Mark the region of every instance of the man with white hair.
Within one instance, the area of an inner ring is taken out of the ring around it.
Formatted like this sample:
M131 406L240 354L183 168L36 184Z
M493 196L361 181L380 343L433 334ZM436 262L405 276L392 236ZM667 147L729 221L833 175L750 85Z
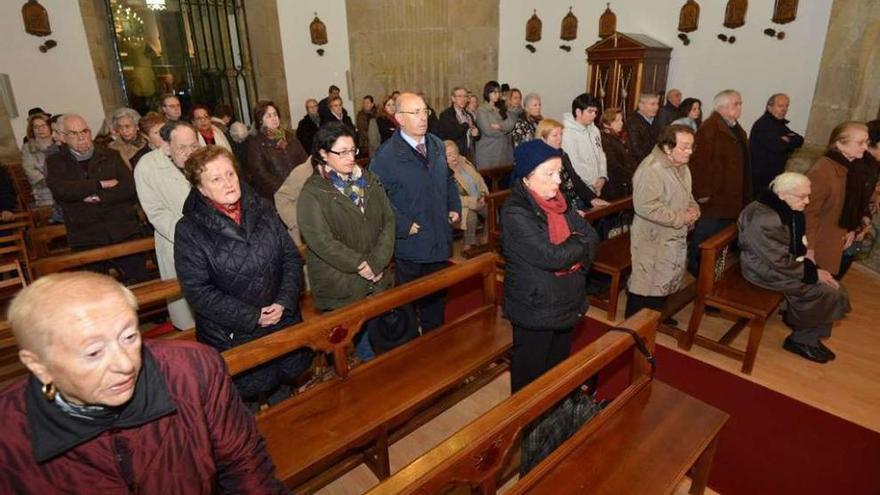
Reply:
M657 144L657 140L662 128L657 117L659 106L659 96L651 93L643 93L639 97L637 112L629 116L625 123L625 127L629 137L629 149L636 163L641 163L652 151Z
M42 278L21 291L10 305L9 320L20 349L19 358L30 374L0 392L0 413L5 429L0 439L0 494L92 493L281 494L290 493L274 475L274 466L253 418L241 402L221 357L213 350L199 343L155 339L143 343L138 326L136 296L107 276L83 272L53 274Z
M47 158L47 184L56 202L61 205L67 230L68 245L75 251L98 247L134 239L142 235L136 210L137 198L132 173L116 151L96 147L92 141L92 131L81 116L74 114L66 114L58 121L64 143L59 152ZM93 266L97 271L106 271L110 263L122 273L122 278L130 283L142 281L147 278L144 255L136 254L115 259L111 262Z
M690 162L693 181L693 194L701 206L701 218L697 221L689 245L688 268L696 277L699 267L699 244L734 222L745 205L751 201L752 191L748 137L738 121L742 111L742 98L738 91L730 89L719 92L714 99L714 112L700 127L696 135L693 155Z
M847 291L828 271L818 267L813 259L807 256L805 217L803 211L810 200L810 180L801 173L788 172L778 175L770 184L770 190L766 190L741 212L738 222L741 271L744 277L755 285L782 293L787 302L784 320L793 331L783 344L784 349L815 362L824 363L834 359L835 355L820 339L830 337L832 323L842 318L850 309Z

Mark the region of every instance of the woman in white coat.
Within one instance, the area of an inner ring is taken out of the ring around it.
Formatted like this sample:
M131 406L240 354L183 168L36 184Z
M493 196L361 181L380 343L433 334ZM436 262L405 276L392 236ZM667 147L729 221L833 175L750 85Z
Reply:
M205 105L195 105L191 113L193 126L197 132L198 141L201 146L214 145L223 147L230 151L233 150L223 131L213 123L210 111Z
M185 122L174 121L166 124L160 129L160 135L165 142L161 148L150 152L141 159L134 171L134 175L137 192L141 205L148 219L153 226L157 257L161 278L165 280L177 278L174 261L174 237L176 224L183 215L183 205L192 187L183 174L183 165L192 152L201 147L195 130ZM186 330L195 327L192 311L186 301L182 298L168 304L169 315L172 323L177 330Z

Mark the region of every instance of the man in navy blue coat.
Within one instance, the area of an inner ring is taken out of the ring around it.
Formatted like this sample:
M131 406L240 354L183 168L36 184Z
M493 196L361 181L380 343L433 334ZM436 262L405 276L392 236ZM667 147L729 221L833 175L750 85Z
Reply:
M787 125L789 121L785 119L789 106L790 100L788 96L780 92L771 96L768 101L765 113L753 124L750 135L750 142L753 197L759 197L768 187L771 180L778 175L785 171L786 162L790 153L804 144L804 138L790 129Z
M378 150L369 168L383 183L395 214L396 224L395 265L395 280L398 285L435 272L444 268L450 255L452 240L451 224L459 221L461 209L460 197L452 174L447 164L444 145L438 137L428 133L428 121L431 111L421 97L412 93L402 93L397 100L397 111L395 116L401 127ZM416 304L423 332L443 325L446 293L442 291L419 300Z

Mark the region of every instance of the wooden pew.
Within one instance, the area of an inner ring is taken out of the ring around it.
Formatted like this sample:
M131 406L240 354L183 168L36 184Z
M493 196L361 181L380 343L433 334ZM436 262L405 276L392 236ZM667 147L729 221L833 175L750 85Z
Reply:
M103 246L91 249L53 256L37 260L32 265L32 270L36 278L50 274L78 268L89 264L134 254L154 252L155 248L154 238L150 236L120 243Z
M634 360L629 387L506 493L601 494L649 494L671 493L688 471L694 466L691 494L703 494L720 432L728 415L662 383L650 380L650 364L634 347L630 335L612 330L474 421L370 491L369 495L444 493L459 488L484 495L496 493L504 468L518 463L515 453L516 445L524 428L624 352L633 352ZM652 350L660 314L644 309L621 325L638 332Z
M31 254L34 259L38 259L45 258L51 255L63 254L70 251L66 245L62 248L52 250L52 244L66 238L67 234L65 225L61 224L55 224L36 227L30 231L29 235L31 247Z
M508 189L508 184L504 182L505 178L509 177L513 170L513 164L503 165L481 169L477 170L487 183L490 192L496 192Z
M609 275L610 279L608 298L591 297L591 304L606 310L607 319L613 321L616 317L623 278L631 269L630 232L626 230L615 236L601 242L598 247L597 257L592 267L595 271ZM618 213L633 209L632 196L623 198L613 201L607 206L600 208L594 208L586 212L584 219L591 223Z
M223 354L231 374L235 375L296 349L306 347L333 355L336 378L305 391L259 414L256 419L276 466L277 476L298 492L310 493L364 461L381 480L389 476L388 446L508 369L504 357L513 343L509 322L499 319L495 298L495 255L485 254L474 259L445 269L429 277L422 278L227 351ZM482 280L482 302L479 308L367 363L349 371L345 357L355 335L367 319L478 275Z
M732 258L729 248L737 239L737 226L733 224L700 244L700 271L698 275L696 296L692 313L686 334L678 331L678 347L689 351L694 343L720 353L742 361L742 373L751 374L766 321L778 307L782 299L782 294L753 285L743 278L738 262ZM716 308L735 317L736 321L718 341L697 334L707 306ZM733 341L747 325L749 329L748 341L745 352L730 345Z

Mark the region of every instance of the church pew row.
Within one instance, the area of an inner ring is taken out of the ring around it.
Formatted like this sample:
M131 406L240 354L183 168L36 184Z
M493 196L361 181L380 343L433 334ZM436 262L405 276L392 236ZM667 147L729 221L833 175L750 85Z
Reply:
M257 421L281 479L298 493L310 493L364 462L380 480L390 476L388 446L492 380L508 368L505 358L513 342L510 324L499 317L495 297L495 255L486 254L448 268L429 277L416 280L333 312L328 313L227 351L223 354L232 376L299 348L307 347L333 356L336 377L292 397L258 414ZM439 290L453 286L472 277L482 277L482 300L478 308L420 337L349 371L345 355L365 321Z
M598 297L591 297L591 304L606 310L607 318L612 321L616 318L620 292L623 288L624 277L631 270L630 239L630 234L627 230L615 236L603 241L599 245L596 260L591 268L597 272L608 275L611 280L607 299ZM490 193L487 197L487 233L488 240L486 250L500 253L500 241L501 233L500 210L510 194L509 190ZM589 209L584 217L587 222L593 223L600 219L607 218L613 215L633 210L632 195L613 201L606 207Z
M629 334L610 331L523 389L496 406L371 490L368 495L440 493L463 491L488 495L496 492L511 464L517 465L516 447L525 428L596 373L627 351L633 354L630 385L606 407L524 477L518 480L506 493L615 494L671 493L693 466L691 494L703 494L720 432L729 415L651 378L651 365L636 349ZM644 338L649 349L653 350L655 333L660 316L656 311L644 310L621 324Z
M675 331L679 348L689 351L694 343L743 362L741 372L751 375L766 322L781 303L782 294L753 285L742 277L739 264L730 251L737 238L737 227L734 223L700 244L700 270L697 281L694 306L686 332ZM734 323L718 341L697 334L707 306L734 317ZM745 327L749 328L748 339L745 351L730 346Z
M508 189L508 185L504 180L509 177L513 170L513 164L509 164L507 165L502 165L480 169L477 170L486 182L490 192L497 192L503 190Z

